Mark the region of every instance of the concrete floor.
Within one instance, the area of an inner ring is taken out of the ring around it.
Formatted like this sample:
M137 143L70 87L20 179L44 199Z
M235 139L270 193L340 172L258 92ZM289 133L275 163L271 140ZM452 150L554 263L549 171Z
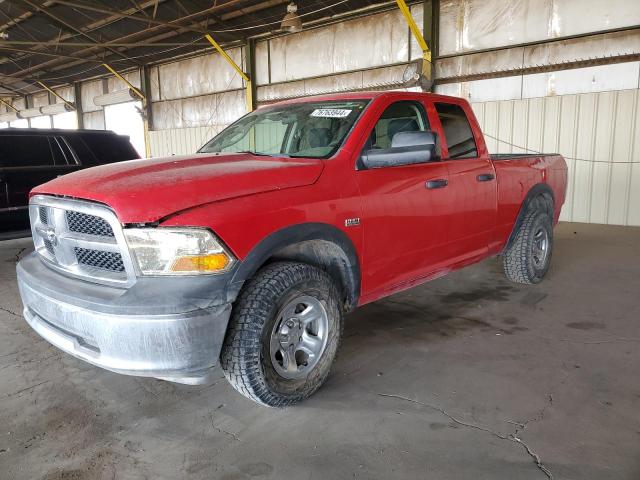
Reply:
M335 370L326 385L311 399L297 407L279 411L259 407L239 395L221 378L211 386L192 387L116 375L93 367L57 351L31 331L22 318L14 271L15 260L29 251L30 241L0 242L0 478L5 479L312 479L373 478L452 479L640 479L640 229L564 224L557 229L553 265L546 280L540 286L524 287L509 284L502 275L499 260L492 259L431 283L365 307L348 318L346 336Z

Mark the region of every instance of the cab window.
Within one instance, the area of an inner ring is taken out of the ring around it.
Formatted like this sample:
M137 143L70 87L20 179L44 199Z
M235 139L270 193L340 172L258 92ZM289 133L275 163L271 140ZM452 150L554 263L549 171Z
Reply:
M368 149L386 149L391 148L392 139L394 135L401 132L422 131L427 131L429 128L424 109L420 103L411 101L399 101L386 108L372 131L368 144Z
M450 159L474 158L478 156L476 144L473 135L467 116L464 111L459 105L446 103L435 103L435 107L442 125L443 132L448 149Z

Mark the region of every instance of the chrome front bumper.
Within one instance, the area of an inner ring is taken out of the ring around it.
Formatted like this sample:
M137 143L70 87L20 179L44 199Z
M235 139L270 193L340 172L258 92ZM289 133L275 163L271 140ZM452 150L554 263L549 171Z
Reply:
M122 374L153 377L181 383L195 384L206 383L212 368L217 364L231 310L230 303L202 306L202 299L191 299L176 290L176 283L168 283L165 298L155 296L164 290L156 284L151 288L147 285L140 291L131 293L99 285L91 285L83 281L69 278L48 268L34 255L29 255L18 264L18 283L24 307L24 317L33 329L45 339L65 352L97 366ZM152 293L150 298L145 298L144 291ZM153 279L160 283L165 279Z

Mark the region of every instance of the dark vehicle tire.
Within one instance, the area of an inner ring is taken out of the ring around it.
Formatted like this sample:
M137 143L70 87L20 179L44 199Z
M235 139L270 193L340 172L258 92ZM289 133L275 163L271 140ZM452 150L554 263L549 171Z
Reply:
M294 404L311 396L325 381L329 373L341 340L343 325L343 315L339 293L332 279L323 270L308 264L292 262L277 262L264 267L246 284L234 306L221 355L221 365L226 377L234 388L247 397L261 404L272 407L282 407Z
M503 267L507 278L512 282L524 284L538 284L549 270L553 244L553 222L545 208L532 206L525 216L517 231L512 243L503 255Z

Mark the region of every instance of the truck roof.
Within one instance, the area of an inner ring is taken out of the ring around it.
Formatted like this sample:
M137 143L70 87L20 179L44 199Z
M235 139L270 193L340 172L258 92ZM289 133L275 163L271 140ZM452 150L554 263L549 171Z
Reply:
M370 100L375 98L387 96L402 97L409 99L414 99L418 97L428 97L433 99L454 100L461 100L460 97L456 97L436 94L432 93L401 91L388 90L384 91L370 91L350 92L326 94L296 98L273 103L284 104L303 103L311 101L355 100Z

